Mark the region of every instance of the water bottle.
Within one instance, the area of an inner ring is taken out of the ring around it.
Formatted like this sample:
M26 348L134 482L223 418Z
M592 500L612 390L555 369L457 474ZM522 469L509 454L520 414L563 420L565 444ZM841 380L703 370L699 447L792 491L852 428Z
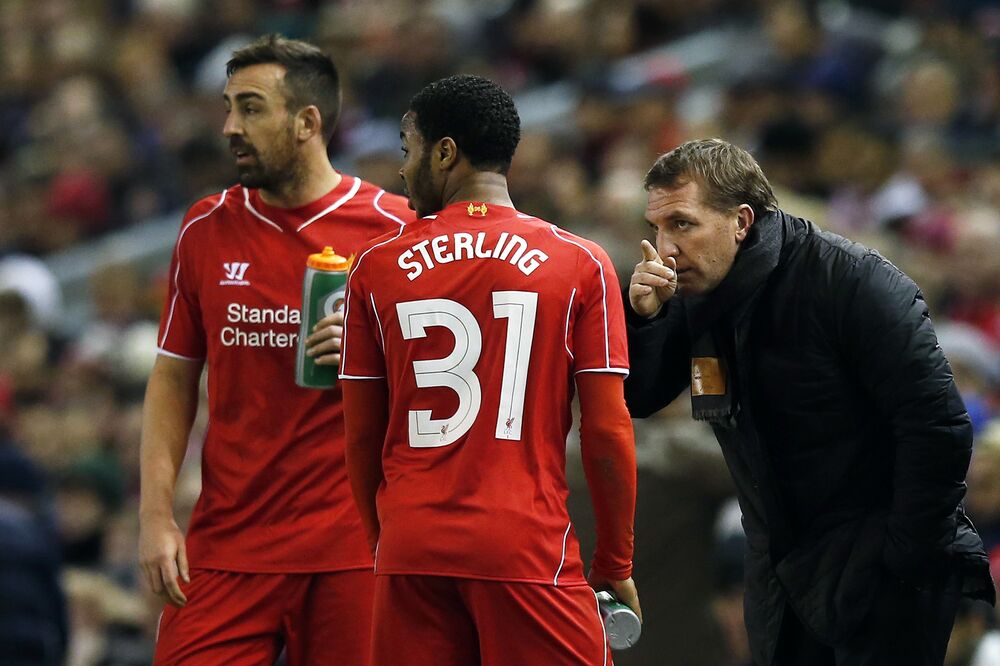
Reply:
M330 365L317 365L314 359L306 355L305 339L310 335L315 324L321 319L343 308L348 272L353 261L353 256L349 259L335 253L331 247L326 246L321 253L311 254L308 258L303 284L302 310L295 371L295 380L297 385L305 388L328 389L333 387L336 383L338 367Z
M623 650L629 648L638 641L641 631L641 622L638 616L632 609L618 601L614 595L606 591L596 592L596 594L609 645L614 650Z

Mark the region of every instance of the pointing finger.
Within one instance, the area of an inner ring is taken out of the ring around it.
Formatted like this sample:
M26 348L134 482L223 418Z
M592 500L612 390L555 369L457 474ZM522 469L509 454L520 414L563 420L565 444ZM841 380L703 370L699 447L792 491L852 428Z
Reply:
M648 240L643 239L641 242L641 247L643 255L643 259L646 261L663 262L656 250Z

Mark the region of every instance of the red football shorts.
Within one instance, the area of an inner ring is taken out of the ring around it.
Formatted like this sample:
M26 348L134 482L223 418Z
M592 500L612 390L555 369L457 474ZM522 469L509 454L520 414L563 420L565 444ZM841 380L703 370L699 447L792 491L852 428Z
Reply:
M372 666L611 666L612 660L594 592L589 586L556 587L540 584L501 582L434 576L400 575L376 575L372 655Z
M189 603L182 609L166 605L160 620L154 661L155 665L214 666L234 666L272 664L285 647L288 666L368 666L374 578L373 571L367 570L305 574L271 574L239 573L192 568L190 584L180 583Z

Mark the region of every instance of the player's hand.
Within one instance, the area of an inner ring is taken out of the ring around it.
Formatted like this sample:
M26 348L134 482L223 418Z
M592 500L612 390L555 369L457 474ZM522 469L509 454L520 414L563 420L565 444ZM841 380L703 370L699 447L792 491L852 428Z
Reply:
M314 359L316 365L339 365L340 359L341 342L343 337L343 328L344 316L343 312L339 310L318 321L314 327L312 332L306 339L306 354Z
M186 583L190 583L190 578L184 536L172 516L140 518L139 557L144 576L152 591L166 602L181 608L188 602L178 583L178 575Z
M664 303L673 297L677 289L676 260L672 257L663 260L649 241L644 239L641 244L643 258L636 266L630 282L628 293L631 307L638 315L649 318L657 314Z
M588 577L588 582L595 591L610 590L618 600L618 601L632 609L642 622L643 617L635 584L631 577L623 580L610 580L591 571Z

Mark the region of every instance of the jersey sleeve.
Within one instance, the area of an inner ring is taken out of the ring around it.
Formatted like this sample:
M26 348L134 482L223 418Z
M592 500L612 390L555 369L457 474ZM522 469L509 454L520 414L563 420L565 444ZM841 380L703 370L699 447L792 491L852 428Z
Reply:
M576 295L577 305L574 309L576 316L572 329L572 343L574 359L574 372L607 372L628 375L628 359L624 313L617 276L607 253L599 246L593 243L581 245L581 255L578 263L580 279Z
M194 261L192 254L195 244L187 236L192 224L207 213L202 208L206 207L204 200L192 207L185 216L174 250L168 276L168 292L161 316L157 350L162 354L194 360L205 359L207 342L201 315Z
M344 337L342 342L339 378L344 379L374 379L386 377L385 360L382 345L382 332L378 322L378 317L373 305L373 296L368 286L368 281L365 276L368 263L358 263L349 278L348 283L344 327Z

